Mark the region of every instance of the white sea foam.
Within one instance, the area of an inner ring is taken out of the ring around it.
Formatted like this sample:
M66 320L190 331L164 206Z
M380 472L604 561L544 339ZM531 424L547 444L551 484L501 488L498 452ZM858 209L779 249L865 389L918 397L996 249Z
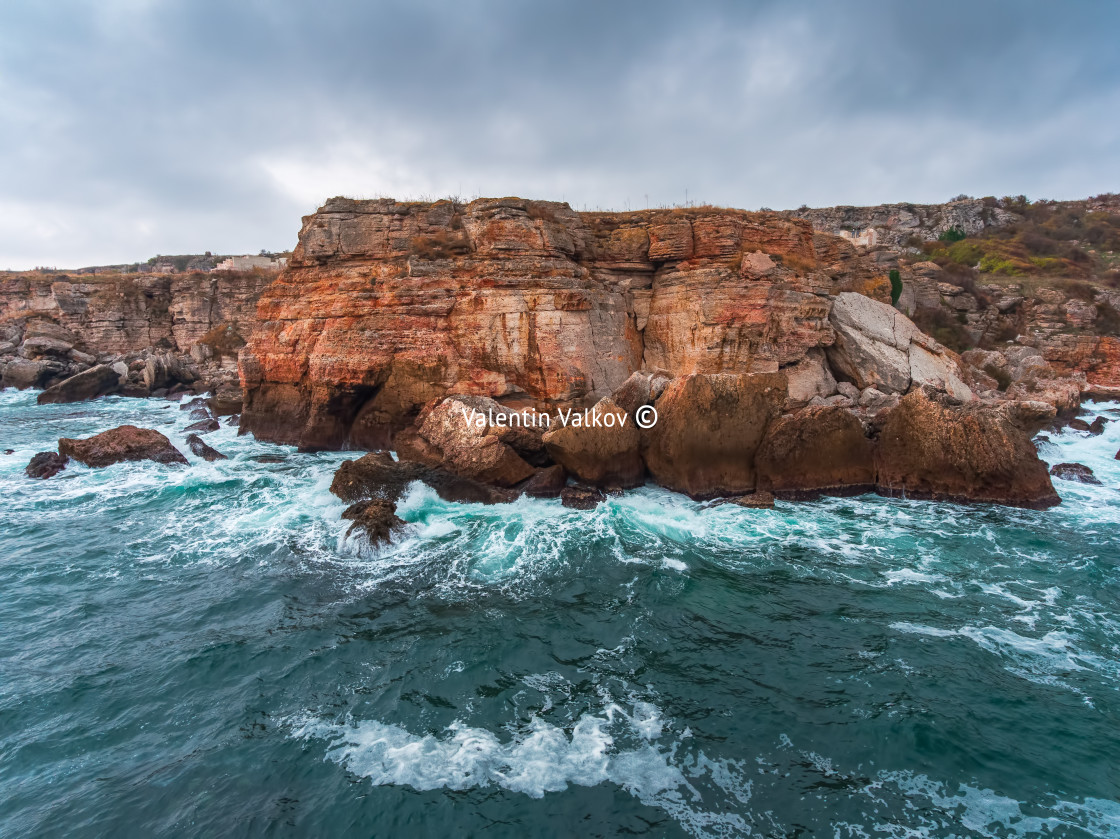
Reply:
M488 730L456 722L439 734L414 734L403 727L374 720L331 722L308 716L290 721L292 736L309 741L327 740L326 757L376 785L400 785L422 790L446 789L457 790L494 786L537 799L570 787L612 783L648 805L663 809L691 834L699 837L744 835L750 831L747 823L739 814L707 810L689 778L708 777L716 786L744 803L750 800L751 786L738 763L710 760L701 752L686 773L672 761L673 750L660 746L665 724L658 707L638 700L629 711L611 702L597 715L586 713L565 729L536 718L505 739ZM618 746L616 733L628 740L628 747Z

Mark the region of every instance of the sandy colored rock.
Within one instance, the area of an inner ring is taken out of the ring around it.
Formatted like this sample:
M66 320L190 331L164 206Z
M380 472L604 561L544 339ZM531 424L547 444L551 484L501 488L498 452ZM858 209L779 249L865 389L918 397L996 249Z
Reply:
M587 412L572 414L581 421L579 425L572 422L566 426L557 424L541 438L550 456L576 478L594 486L626 488L642 485L645 478L645 469L640 451L640 434L633 418L609 397L600 401Z
M850 494L874 490L876 479L873 444L865 435L861 421L846 408L825 406L805 409L776 418L769 425L755 457L758 488L785 498L812 497L819 494Z
M651 476L659 485L700 498L745 494L755 489L755 454L771 419L776 416L787 396L786 379L783 374L695 374L676 378L666 389L656 404L659 419L652 428L642 433L642 454Z
M978 404L950 405L932 397L922 389L906 395L885 419L876 453L878 491L889 495L957 501L977 501L1043 509L1061 502L1049 478L1045 462L1040 460L1026 431L998 408Z
M433 408L427 415L419 429L419 433L439 454L439 463L451 472L473 480L510 488L533 475L534 469L500 438L501 433L511 429L491 422L515 421L501 405L486 397L449 397Z
M89 400L114 392L120 387L121 379L117 371L108 365L98 365L62 381L43 391L37 398L38 404L67 403Z

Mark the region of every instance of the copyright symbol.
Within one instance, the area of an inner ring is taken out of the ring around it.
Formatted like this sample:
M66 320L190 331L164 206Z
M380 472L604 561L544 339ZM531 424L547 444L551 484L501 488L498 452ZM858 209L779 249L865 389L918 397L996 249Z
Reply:
M636 412L635 419L638 426L643 429L647 429L651 428L657 423L658 415L655 407L651 405L642 405Z

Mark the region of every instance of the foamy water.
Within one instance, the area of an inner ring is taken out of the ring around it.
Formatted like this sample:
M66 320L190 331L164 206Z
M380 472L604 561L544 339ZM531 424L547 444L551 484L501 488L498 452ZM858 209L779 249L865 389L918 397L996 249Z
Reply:
M207 465L181 444L189 413L159 400L106 399L83 405L35 406L33 394L3 391L0 398L6 456L0 456L5 521L0 536L0 754L3 835L418 835L655 835L1120 836L1120 697L1120 460L1120 405L1095 405L1093 411L1115 420L1100 437L1066 430L1040 445L1046 461L1088 464L1103 486L1054 481L1064 504L1045 512L864 497L778 504L772 511L708 505L651 487L609 499L593 511L571 511L557 501L526 499L500 506L450 504L422 485L410 487L397 512L409 524L392 544L375 550L347 532L329 482L346 453L301 454L222 430L205 439L231 459ZM30 481L21 472L33 453L126 422L162 430L188 455L189 469L142 463L92 470L75 465L49 481Z

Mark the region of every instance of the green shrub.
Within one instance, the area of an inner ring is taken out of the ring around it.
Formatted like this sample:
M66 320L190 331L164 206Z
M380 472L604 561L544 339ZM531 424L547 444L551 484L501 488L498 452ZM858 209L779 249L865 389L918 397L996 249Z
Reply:
M950 243L958 242L966 238L967 234L957 227L950 227L938 236L939 241Z
M891 285L891 294L892 304L897 304L902 293L903 285L900 273L897 269L892 269L889 273L889 277Z

